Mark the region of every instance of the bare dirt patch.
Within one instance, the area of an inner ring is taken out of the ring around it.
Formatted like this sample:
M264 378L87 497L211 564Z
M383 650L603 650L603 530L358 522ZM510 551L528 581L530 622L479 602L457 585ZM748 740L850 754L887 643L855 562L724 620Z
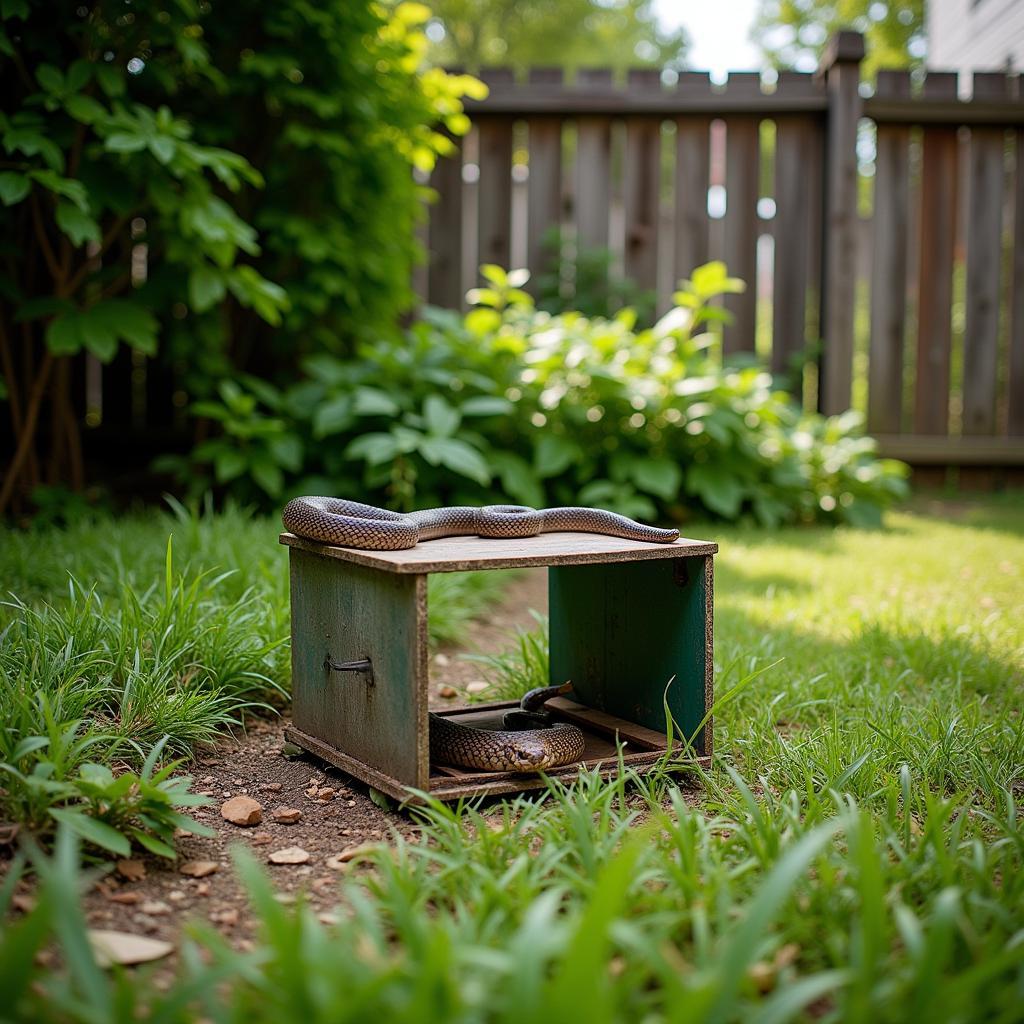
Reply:
M196 920L211 924L242 949L252 941L254 924L233 867L230 849L242 846L267 867L281 902L293 902L301 895L327 922L337 906L337 883L344 872L361 870L355 848L392 841L396 835L415 836L416 824L410 816L376 805L366 786L309 756L286 756L283 733L288 717L251 721L245 731L201 752L189 768L195 779L194 788L214 802L193 812L195 818L215 831L213 837L182 836L177 843L179 858L174 864L146 854L126 863L123 871L113 866L82 897L89 928L125 932L176 942L184 922ZM446 646L431 658L431 706L450 706L465 699L467 685L483 678L481 666L461 659L463 652L496 653L506 648L516 627L529 629L535 625L529 609L547 610L546 573L542 570L527 572L511 583L501 602L468 626L460 644ZM251 798L263 806L259 822L245 827L223 817L222 805L239 797ZM25 882L15 905L31 906L31 883ZM455 698L442 699L437 692L446 685L456 690Z

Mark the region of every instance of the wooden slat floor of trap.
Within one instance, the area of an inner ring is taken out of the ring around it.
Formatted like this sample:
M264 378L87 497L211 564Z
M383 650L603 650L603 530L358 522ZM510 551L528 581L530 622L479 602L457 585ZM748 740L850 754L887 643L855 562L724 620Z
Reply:
M551 770L545 774L550 778L568 780L583 770L599 769L602 777L613 777L619 770L618 744L622 744L622 762L624 767L641 771L649 769L661 759L667 750L667 735L563 698L555 698L546 703L546 708L554 713L556 719L571 722L583 730L585 744L583 761ZM481 773L453 767L431 764L430 793L441 799L513 793L542 787L546 784L540 775L508 772ZM435 713L476 728L501 729L503 712L518 705L515 701L458 708ZM708 763L710 759L696 758L699 762Z
M575 723L584 733L585 749L583 761L549 770L547 777L568 781L581 771L597 768L603 778L615 777L619 770L618 743L622 744L622 765L641 773L651 769L667 751L667 738L664 734L563 698L554 698L546 703L547 709L555 713L555 718ZM546 778L539 774L507 772L475 772L454 767L430 764L429 794L443 800L504 795L543 788ZM343 753L324 741L289 726L285 731L286 739L405 804L415 804L421 800L401 782ZM501 729L504 711L519 706L516 701L444 709L434 713L477 728ZM700 756L679 763L710 765L710 758ZM682 749L677 740L673 747Z

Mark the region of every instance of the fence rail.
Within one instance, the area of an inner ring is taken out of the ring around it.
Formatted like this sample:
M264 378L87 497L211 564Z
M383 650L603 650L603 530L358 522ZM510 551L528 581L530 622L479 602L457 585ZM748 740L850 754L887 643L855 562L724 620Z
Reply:
M863 39L846 31L833 38L817 74L782 73L767 87L758 73L737 73L718 86L705 73L685 72L669 85L657 71L634 71L620 84L604 69L583 69L570 84L554 69L534 69L523 82L503 68L484 72L491 95L466 106L475 127L456 155L439 163L430 181L436 193L426 234L430 263L419 284L425 300L458 307L481 262L528 266L535 279L552 269L553 253L543 245L552 227L584 248L608 248L621 272L655 294L664 309L676 281L708 258L721 258L751 287L726 301L734 317L724 336L725 353L756 352L822 410L831 413L862 406L885 451L920 465L1024 467L1024 96L1017 76L976 72L967 99L955 74L930 72L917 82L908 72L882 71L872 93L862 78Z

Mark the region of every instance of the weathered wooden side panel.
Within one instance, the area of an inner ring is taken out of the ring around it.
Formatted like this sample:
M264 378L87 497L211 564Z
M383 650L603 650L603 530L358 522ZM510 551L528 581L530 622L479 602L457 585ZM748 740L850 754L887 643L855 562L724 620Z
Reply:
M579 703L664 733L666 729L665 699L675 722L687 738L696 732L710 704L711 574L708 557L655 562L585 566L552 566L549 570L549 606L551 645L550 676L553 683L571 680ZM708 753L707 733L695 739L697 754Z
M538 116L528 120L528 142L529 164L527 230L527 266L532 273L528 289L537 295L539 278L557 262L557 254L551 246L551 232L560 228L562 212L562 118ZM533 84L561 85L563 71L559 68L531 68L529 81Z
M291 549L291 585L293 718L297 728L406 785L424 788L428 781L427 698L426 576L391 573ZM373 666L373 685L363 673L333 671L326 666L328 656L337 663L369 658Z

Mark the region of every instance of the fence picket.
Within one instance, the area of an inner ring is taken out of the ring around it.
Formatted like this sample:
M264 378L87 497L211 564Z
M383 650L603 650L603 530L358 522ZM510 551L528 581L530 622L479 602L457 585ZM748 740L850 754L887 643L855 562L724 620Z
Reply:
M748 285L744 293L726 296L725 307L732 314L733 322L725 327L723 335L723 353L754 351L756 326L756 252L758 225L757 206L759 187L759 120L756 116L740 116L728 119L726 131L726 208L724 230L724 258L732 275L742 278ZM760 77L757 72L729 74L726 91L732 95L755 96L760 94Z
M536 296L539 277L557 263L557 253L551 249L551 231L560 228L562 212L562 118L555 116L533 116L528 121L528 142L529 164L527 222L527 265L531 271L530 291ZM537 68L530 70L529 83L557 87L562 84L563 74L561 68Z
M437 161L430 178L430 186L436 193L436 200L430 207L427 233L428 261L426 298L429 303L446 308L459 309L463 306L464 294L461 277L463 218L463 177L462 150L458 145L454 153Z
M577 122L575 190L573 211L579 245L586 248L607 249L609 244L609 223L611 168L611 119L605 116L595 115L581 115ZM610 89L612 81L611 71L604 69L581 69L577 75L577 86L595 89Z
M478 213L478 241L477 264L494 263L507 268L511 261L511 177L513 130L513 119L502 116L478 117L479 156ZM495 69L485 70L480 77L490 86L508 86L515 80L511 69Z
M707 262L709 257L709 235L708 196L710 165L710 118L700 116L676 117L676 158L674 188L674 283L690 275L693 269ZM710 75L706 73L681 72L677 84L677 92L681 95L711 95Z
M872 277L871 286L871 329L869 350L867 427L869 431L896 435L901 429L903 353L906 320L909 205L909 160L910 130L906 125L882 124L877 128L876 169L874 188ZM875 96L887 99L910 96L910 73L901 71L879 71Z
M957 131L955 127L926 125L923 130L919 244L918 321L914 413L914 433L929 435L948 434L948 412L950 377L952 274L954 253L957 182ZM929 73L925 78L923 94L926 99L955 99L957 92L957 73Z
M658 237L660 202L660 117L656 116L631 117L626 126L624 173L624 196L625 230L624 273L644 289L656 290L658 266ZM652 69L634 69L629 72L628 85L631 92L649 93L661 91L660 72Z

